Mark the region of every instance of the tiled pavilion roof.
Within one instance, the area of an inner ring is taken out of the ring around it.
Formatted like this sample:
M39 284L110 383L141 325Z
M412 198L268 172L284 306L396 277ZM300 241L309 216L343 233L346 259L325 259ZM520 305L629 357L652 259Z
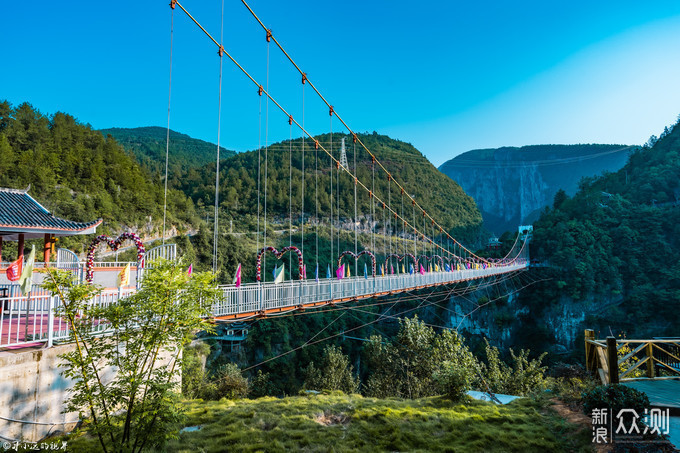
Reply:
M65 236L91 234L96 232L96 227L102 223L101 219L86 223L67 220L54 216L45 208L28 194L28 189L24 190L0 188L0 236L5 240L18 240L18 233L23 233L27 239L42 237L46 234L51 234L57 236Z

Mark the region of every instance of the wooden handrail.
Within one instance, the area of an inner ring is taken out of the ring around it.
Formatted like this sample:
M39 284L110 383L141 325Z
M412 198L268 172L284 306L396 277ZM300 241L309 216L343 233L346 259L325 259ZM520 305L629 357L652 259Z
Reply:
M612 336L606 338L606 340L596 339L593 330L586 330L584 336L586 352L586 368L590 373L598 374L603 384L617 383L621 380L641 379L640 370L646 370L646 379L665 379L665 376L657 377L656 367L662 367L676 375L680 374L680 370L676 364L680 364L680 339L617 339ZM637 369L639 373L634 373Z

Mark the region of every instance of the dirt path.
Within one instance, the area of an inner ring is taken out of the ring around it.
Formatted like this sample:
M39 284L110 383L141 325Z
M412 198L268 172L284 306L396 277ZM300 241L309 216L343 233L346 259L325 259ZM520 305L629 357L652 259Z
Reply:
M552 405L551 408L555 410L561 418L570 423L575 425L580 426L579 433L586 429L590 434L592 431L592 420L580 411L573 410L557 398L552 398L551 401ZM593 444L593 451L597 453L609 453L613 451L612 445L598 444Z

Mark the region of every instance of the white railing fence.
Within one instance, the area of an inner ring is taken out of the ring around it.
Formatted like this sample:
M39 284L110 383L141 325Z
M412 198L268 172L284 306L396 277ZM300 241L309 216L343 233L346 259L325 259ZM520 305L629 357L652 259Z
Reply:
M528 263L523 260L509 265L479 269L462 270L458 271L390 275L365 278L361 276L341 279L330 279L290 281L279 284L271 282L245 284L237 288L233 285L221 286L223 297L213 305L213 317L226 317L242 314L252 315L276 311L286 311L300 306L318 303L332 303L350 301L355 299L402 292L432 285L449 284L513 272L527 267ZM39 286L34 285L29 296L22 295L17 285L0 285L0 348L8 348L44 344L49 347L56 341L70 341L70 325L64 314L59 297L51 295ZM121 298L127 297L135 292L135 287L123 290L105 290L90 301L91 306L103 306L115 303ZM105 333L109 327L104 320L93 320L91 331Z
M11 295L4 296L0 291L0 305L2 309L0 313L0 348L7 348L44 343L51 347L54 341L68 341L70 337L70 326L68 320L63 311L62 303L58 296L53 296L41 288L34 286L34 290L29 295L23 296L18 289L12 288ZM114 290L107 290L96 296L89 302L90 306L103 306L117 302L121 298L126 297L135 292L134 288L120 291ZM103 321L94 320L90 330L98 332L105 332L108 327Z

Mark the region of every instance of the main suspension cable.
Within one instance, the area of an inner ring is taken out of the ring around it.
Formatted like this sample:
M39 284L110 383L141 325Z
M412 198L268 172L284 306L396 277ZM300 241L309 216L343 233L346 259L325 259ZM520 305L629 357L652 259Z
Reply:
M275 36L271 36L274 42L290 62L298 71L301 74L305 74L297 63L292 58L277 39ZM370 151L360 138L357 142L365 149L372 158L375 158L378 165L387 175L392 175L391 174L380 161L378 161L374 153ZM324 103L330 108L333 107L317 88L312 81L307 78L310 86ZM260 25L266 30L268 29L261 20L248 4L245 0L241 0L244 5ZM487 261L485 258L479 257L463 246L446 231L447 236L457 243L476 259L482 261ZM336 111L335 114L339 121L343 124L350 134L356 137L356 134ZM425 211L417 202L416 207L437 224L437 226L441 226L438 222L427 213ZM404 187L395 180L395 183L400 189ZM411 195L407 193L408 198L415 202Z
M224 53L253 83L257 85L264 94L266 94L267 98L273 102L287 117L291 117L285 109L273 98L269 92L262 89L262 88L257 82L228 52L224 51ZM322 146L318 145L318 141L315 140L316 146L318 146L330 156L331 163L335 163L339 171L340 167L352 177L351 171L343 165L335 158ZM219 46L217 42L197 21L194 17L190 15L182 5L177 1L176 3L187 15L206 34L213 42ZM465 252L472 257L473 256L480 261L488 262L486 259L478 257L473 253L461 244L447 232L447 236ZM419 208L423 213L426 216L432 220L435 220L421 208L415 201L410 194L406 194L412 202L414 206ZM293 118L293 122L308 136L314 140L313 136ZM409 222L402 217L401 219L404 223L404 228L409 227L412 227L417 235L418 230L415 226L411 226ZM373 153L365 146L361 140L357 138L357 142L365 149L370 156L375 157ZM370 193L373 193L359 180L357 184L361 185L363 189ZM379 161L375 161L383 171L390 175ZM404 188L395 179L395 183L404 193ZM390 206L389 210L398 217L400 217ZM335 114L342 123L347 127L346 123L335 113ZM381 202L379 198L372 194L376 199L376 201ZM317 91L315 87L310 82L310 86ZM276 43L276 38L272 38ZM436 221L435 222L436 225L440 226ZM352 136L356 136L354 132Z

